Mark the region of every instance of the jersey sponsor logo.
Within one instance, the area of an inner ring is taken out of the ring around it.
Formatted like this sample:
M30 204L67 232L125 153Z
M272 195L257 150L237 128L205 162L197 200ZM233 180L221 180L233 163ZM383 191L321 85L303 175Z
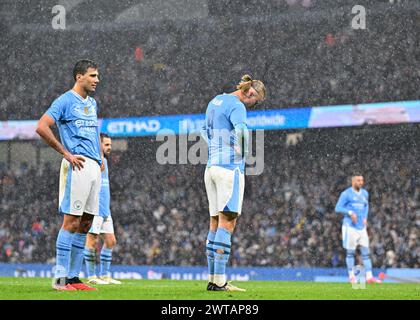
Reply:
M78 127L79 131L79 133L83 133L91 135L92 134L97 134L97 130L98 124L97 120L85 120L79 119L75 121L75 125Z
M161 127L161 123L157 120L149 120L141 121L135 120L129 121L131 120L124 120L120 121L114 121L109 123L107 127L108 132L112 134L126 134L139 133L144 131L149 133L152 132L157 132Z
M98 120L85 120L79 119L75 121L75 125L80 128L81 127L94 127L98 126L97 121Z

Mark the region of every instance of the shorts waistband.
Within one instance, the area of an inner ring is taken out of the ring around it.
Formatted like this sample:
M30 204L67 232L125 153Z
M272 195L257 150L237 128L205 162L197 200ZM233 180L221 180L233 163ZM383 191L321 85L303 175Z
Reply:
M92 161L96 163L100 166L100 164L98 160L96 159L94 159L85 155L77 154L76 155L76 156L80 156L86 159L87 160L88 160Z

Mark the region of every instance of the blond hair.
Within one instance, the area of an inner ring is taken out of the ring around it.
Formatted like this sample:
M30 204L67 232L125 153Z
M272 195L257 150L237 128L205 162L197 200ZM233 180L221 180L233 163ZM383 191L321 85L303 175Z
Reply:
M260 96L262 100L264 100L266 96L266 90L265 86L263 82L259 80L253 80L250 75L247 75L247 74L242 76L241 80L239 83L236 87L238 89L242 91L243 92L247 92L251 87L255 89L258 93Z

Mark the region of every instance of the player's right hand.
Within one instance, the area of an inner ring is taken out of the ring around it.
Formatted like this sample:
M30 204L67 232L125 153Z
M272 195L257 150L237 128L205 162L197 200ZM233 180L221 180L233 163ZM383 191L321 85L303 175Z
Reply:
M82 156L78 155L73 155L70 153L66 153L65 155L64 153L64 158L70 163L74 171L77 167L80 171L83 167L83 162L85 162L85 160Z
M353 211L351 214L351 219L354 224L358 223L357 222L357 216Z

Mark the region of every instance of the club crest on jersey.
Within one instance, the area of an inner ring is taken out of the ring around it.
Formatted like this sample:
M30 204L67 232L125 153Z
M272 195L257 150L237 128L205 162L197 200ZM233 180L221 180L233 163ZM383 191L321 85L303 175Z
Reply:
M75 105L73 111L74 109L73 113L77 116L94 116L96 111L96 110L95 106L89 103L88 105Z
M80 200L76 200L74 203L74 209L79 210L82 208L82 202Z

